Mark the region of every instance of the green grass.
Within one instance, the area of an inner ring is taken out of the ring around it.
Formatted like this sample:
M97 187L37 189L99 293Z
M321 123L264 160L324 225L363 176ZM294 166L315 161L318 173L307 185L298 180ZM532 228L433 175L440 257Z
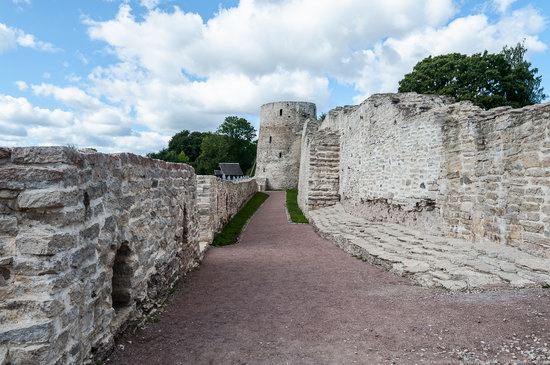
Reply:
M297 201L298 191L294 189L286 190L286 206L290 216L292 223L309 223L307 218L306 218L301 210L298 205Z
M212 243L213 246L224 246L236 243L243 228L248 221L256 211L269 196L268 194L261 192L257 192L240 210L237 214L236 213L219 234L217 234Z

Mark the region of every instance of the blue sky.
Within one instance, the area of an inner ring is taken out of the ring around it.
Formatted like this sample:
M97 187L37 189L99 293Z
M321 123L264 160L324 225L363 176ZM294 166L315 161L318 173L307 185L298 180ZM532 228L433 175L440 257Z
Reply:
M149 152L161 148L174 133L182 129L213 130L228 115L245 115L257 125L259 106L265 102L288 99L316 101L320 112L342 104L356 104L373 93L396 91L398 80L425 56L453 52L472 53L484 50L497 51L504 45L525 39L530 50L529 59L540 71L546 91L550 94L549 30L550 2L543 0L348 0L338 3L326 0L251 0L232 1L138 0L0 0L0 94L0 146L68 144L94 147L107 152L118 151Z

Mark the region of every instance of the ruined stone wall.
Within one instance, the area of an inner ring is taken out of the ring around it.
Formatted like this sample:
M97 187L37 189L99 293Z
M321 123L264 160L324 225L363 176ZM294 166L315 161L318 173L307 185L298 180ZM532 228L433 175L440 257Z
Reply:
M329 112L321 128L325 130L338 130L341 135L340 191L342 204L351 212L374 221L389 221L410 225L429 232L440 232L443 226L440 209L436 202L440 194L440 176L443 149L442 132L443 121L439 116L442 108L451 102L449 98L411 94L382 94L373 96L358 106L340 108Z
M199 216L199 242L206 245L211 243L216 233L220 232L224 226L258 190L258 185L255 179L242 180L236 182L223 180L213 176L203 176L199 175L197 178L197 189Z
M301 137L304 124L308 119L316 120L316 104L305 102L277 102L263 105L261 109L256 166L256 178L261 179L267 179L267 190L280 190L297 188L300 162L300 149Z
M301 145L301 156L299 180L298 203L303 212L308 216L309 211L333 205L340 200L339 191L339 173L340 159L339 155L340 147L340 136L337 131L329 130L319 130L320 123L316 121L312 121L305 124Z
M445 231L454 236L475 241L487 240L518 247L532 254L550 258L550 104L535 105L521 109L500 108L487 111L482 111L468 104L462 103L449 107L443 130L443 176L445 180L444 193L439 201L446 226Z
M474 242L489 241L515 246L543 257L550 257L550 196L548 179L550 175L550 103L513 110L506 108L483 111L469 103L455 103L446 97L410 94L374 95L358 106L338 108L330 112L317 133L340 132L339 192L342 204L349 213L374 221L387 221L399 223L431 233L468 239Z
M112 346L114 334L126 324L154 310L180 276L195 265L198 253L195 174L191 167L183 164L172 164L128 154L107 155L96 153L82 153L70 148L15 148L0 150L0 363L27 364L77 364L100 356Z

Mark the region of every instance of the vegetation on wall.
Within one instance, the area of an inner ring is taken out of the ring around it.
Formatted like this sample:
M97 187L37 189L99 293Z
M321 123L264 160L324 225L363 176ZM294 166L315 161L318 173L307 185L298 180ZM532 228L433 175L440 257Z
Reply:
M217 234L212 243L213 246L224 246L233 244L237 242L243 228L256 211L270 195L262 192L257 192L240 210L237 214L235 214L219 234Z
M252 168L256 154L256 132L252 125L245 119L234 116L228 116L215 132L192 132L184 130L174 135L169 142L168 147L158 152L148 154L149 157L171 162L182 163L187 163L193 166L198 174L211 175L221 162L238 162L243 171L248 171Z
M541 76L537 76L538 69L532 67L531 63L525 60L525 55L527 50L523 44L519 43L514 47L504 47L500 53L492 54L487 51L469 56L456 53L432 57L428 57L416 64L412 72L406 75L399 83L399 92L415 92L425 94L433 94L451 96L460 101L468 100L481 107L487 109L502 106L511 106L516 108L539 103L546 98L541 84L542 80Z

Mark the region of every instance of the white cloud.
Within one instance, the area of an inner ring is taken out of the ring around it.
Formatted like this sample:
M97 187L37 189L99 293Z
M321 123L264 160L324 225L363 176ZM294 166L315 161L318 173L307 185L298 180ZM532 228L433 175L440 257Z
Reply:
M160 1L161 0L140 0L140 3L141 5L149 10L151 10L155 8L159 5Z
M341 0L336 7L331 0L241 0L238 6L220 10L212 19L205 21L197 14L185 12L176 7L168 11L160 10L157 0L143 1L139 3L148 9L143 16L135 17L128 2L123 2L116 17L105 21L85 20L90 38L102 42L118 60L112 64L94 68L86 79L71 74L66 78L79 86L61 87L49 83L30 86L35 96L52 98L72 116L67 126L53 128L43 124L11 130L12 134L25 132L27 136L13 137L12 141L33 141L46 134L41 141L47 143L60 142L101 147L105 150L130 150L144 152L159 149L173 133L182 129L211 130L227 115L257 114L261 103L285 99L315 101L322 111L330 100L329 82L336 81L353 87L357 91L356 103L372 93L396 91L398 82L418 61L427 56L452 52L473 53L485 50L498 51L506 44L512 45L525 39L530 52L545 52L546 46L538 37L545 27L545 19L534 7L527 6L511 11L512 0L488 0L499 12L495 21L482 12L474 15L457 16L460 0ZM18 31L0 25L0 50L18 46ZM76 53L84 65L94 61ZM27 47L37 43L33 38L27 40Z
M21 91L26 91L28 88L28 84L25 82L20 80L15 82L16 87Z
M0 95L0 129L8 128L8 126L16 127L33 126L65 126L71 123L73 119L73 114L59 109L52 110L33 106L26 98L17 98L7 95Z
M493 5L499 12L503 13L507 12L511 5L517 1L518 0L492 0L493 4Z
M14 28L8 26L0 22L0 52L10 49L16 48L17 46L31 48L38 50L49 52L53 52L58 51L52 44L45 42L37 40L33 35L26 33L21 30Z
M94 110L103 107L102 103L96 98L89 95L82 90L75 87L69 87L63 88L50 84L42 84L40 85L33 85L32 89L35 94L39 96L52 96L59 101L70 107L83 110Z
M132 129L126 114L113 107L105 106L92 111L82 112L70 112L58 108L54 109L42 108L34 106L25 98L17 98L7 95L0 95L0 146L33 145L65 145L70 144L82 147L96 147L108 152L117 152L131 150L138 153L144 153L152 151L167 143L168 137L156 132L138 132ZM67 97L62 90L50 90L70 104L76 99L82 98L81 94L76 92L74 97Z

